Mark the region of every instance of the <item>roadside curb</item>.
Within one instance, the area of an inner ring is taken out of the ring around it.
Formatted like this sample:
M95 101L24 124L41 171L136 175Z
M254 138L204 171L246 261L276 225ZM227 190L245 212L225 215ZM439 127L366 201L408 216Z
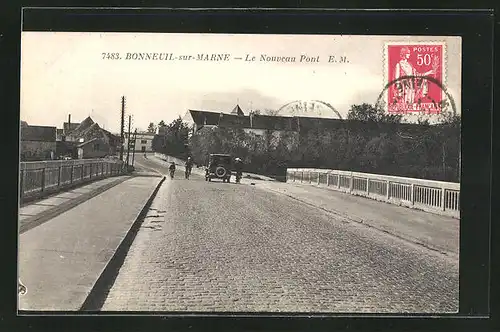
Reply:
M54 218L63 213L68 211L73 208L89 200L122 183L132 178L133 177L127 176L124 178L118 179L114 181L95 189L95 190L85 193L78 197L72 200L63 203L57 206L42 212L35 216L28 218L19 225L19 234L22 234Z
M118 246L111 258L105 266L81 307L79 311L84 311L90 313L94 312L98 313L104 304L108 294L114 283L120 269L123 264L128 253L128 251L132 244L159 190L166 179L164 175L158 184L135 219L125 236Z
M307 205L321 210L334 215L338 217L342 218L341 222L353 222L359 225L363 225L364 226L389 235L399 239L410 243L414 245L420 246L443 255L448 256L455 256L459 254L428 243L423 243L420 239L398 232L391 231L379 226L375 225L375 222L368 220L360 220L356 217L353 217L343 213L325 208L322 207L310 202L294 196L272 188L265 188L271 191L285 196Z
M136 177L153 177L162 178L163 176L163 175L159 173L157 174L134 174L131 176Z

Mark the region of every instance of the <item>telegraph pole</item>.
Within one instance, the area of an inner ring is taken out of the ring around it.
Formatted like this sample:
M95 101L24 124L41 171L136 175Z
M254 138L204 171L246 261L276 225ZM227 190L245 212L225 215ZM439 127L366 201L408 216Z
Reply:
M128 136L127 143L128 141L127 148L127 162L126 160L127 169L128 171L129 161L130 151L131 133L130 134L131 128L131 115L129 115L128 129L128 133L127 138Z
M137 133L137 129L135 129L134 134L133 144L132 149L133 147L132 154L132 166L134 166L135 154L135 146Z
M121 118L120 133L121 139L120 144L121 142L120 149L120 160L123 161L124 147L124 132L125 112L125 98L126 97L122 96L122 100L121 102L122 106L121 113Z

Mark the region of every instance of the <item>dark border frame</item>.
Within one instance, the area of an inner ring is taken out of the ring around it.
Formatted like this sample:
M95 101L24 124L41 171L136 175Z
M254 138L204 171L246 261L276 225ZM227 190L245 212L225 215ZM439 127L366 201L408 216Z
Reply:
M490 233L492 140L493 44L494 18L491 11L381 11L371 12L365 11L283 10L193 10L123 9L119 10L101 9L24 9L24 31L62 31L214 33L331 34L422 35L451 35L462 36L462 142L461 219L460 314L471 318L464 319L450 316L439 319L420 317L394 319L380 315L344 318L333 317L311 318L262 316L258 319L247 317L169 317L156 315L151 317L121 317L115 320L110 317L15 317L7 321L11 331L32 328L74 330L106 329L135 330L141 328L149 330L154 328L148 324L157 324L162 327L194 329L227 329L308 330L322 328L357 328L362 327L392 329L434 329L438 326L452 330L477 330L490 328L493 321L487 319L490 309ZM9 79L2 82L9 91L5 109L8 109L9 121L6 142L14 142L6 160L13 160L9 172L18 172L19 98L19 86L21 7L8 16L4 22L10 24L3 34L0 30L0 41L10 53L5 63ZM8 243L8 266L17 266L16 246L11 239L17 239L17 198L12 194L17 186L17 178L9 177L9 192L7 202L16 208L8 211L9 218L1 233L4 238L2 244ZM17 301L15 291L16 269L3 272L6 281L0 285L6 290L0 292L4 301L2 309L15 315ZM64 324L55 323L59 318Z

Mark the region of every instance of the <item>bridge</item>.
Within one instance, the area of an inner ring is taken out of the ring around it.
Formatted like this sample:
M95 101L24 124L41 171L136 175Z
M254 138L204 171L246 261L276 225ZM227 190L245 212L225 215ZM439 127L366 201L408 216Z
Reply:
M182 161L159 154L145 156L135 154L136 171L129 175L118 160L84 160L21 164L19 226L19 275L28 292L19 299L19 310L97 311L230 312L438 313L458 311L459 270L459 184L334 170L310 169L288 169L286 183L253 174L244 174L241 184L204 181L203 168L194 168L190 179L184 179ZM174 179L166 177L171 160L179 164Z

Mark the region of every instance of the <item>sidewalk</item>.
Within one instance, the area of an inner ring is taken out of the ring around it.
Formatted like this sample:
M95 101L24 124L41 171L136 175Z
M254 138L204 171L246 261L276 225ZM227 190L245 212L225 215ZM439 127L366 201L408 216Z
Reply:
M28 293L20 298L19 310L79 310L97 280L161 179L153 177L133 177L125 181L38 226L27 231L19 237L19 275L28 289Z
M296 184L276 182L260 182L256 184L261 188L289 196L294 199L345 218L346 221L353 221L383 231L412 242L453 256L459 254L460 221L454 218L406 208L361 197L350 195L325 188L317 187L304 184Z
M123 176L111 177L96 181L86 185L68 191L55 194L47 198L36 201L21 207L19 211L19 230L21 234L30 229L39 225L48 220L101 193L131 178L130 176Z

